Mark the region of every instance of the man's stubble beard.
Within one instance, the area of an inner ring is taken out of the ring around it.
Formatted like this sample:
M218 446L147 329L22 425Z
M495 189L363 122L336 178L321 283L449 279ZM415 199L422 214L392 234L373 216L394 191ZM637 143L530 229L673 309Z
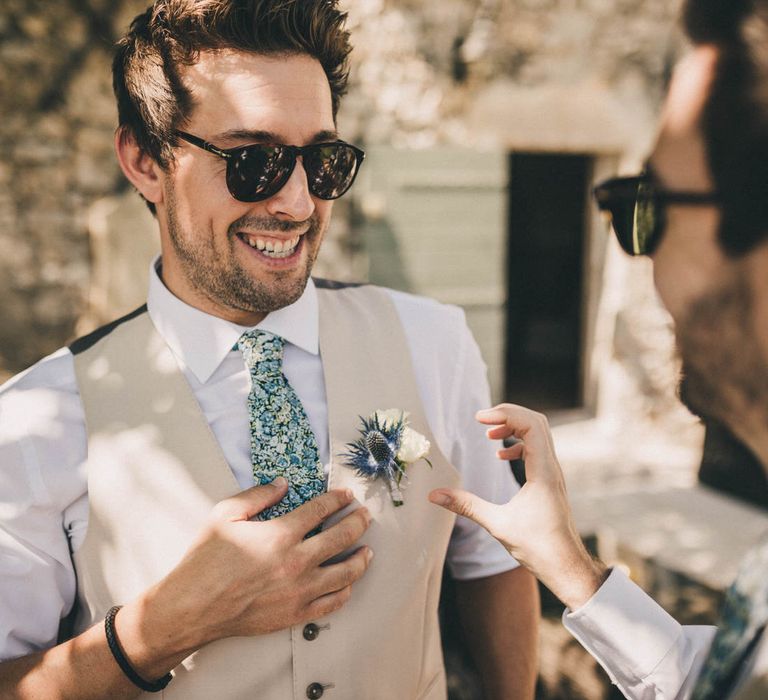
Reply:
M166 192L168 229L170 242L190 285L195 291L221 307L249 313L266 314L292 304L300 298L304 291L319 251L319 241L322 234L321 225L315 213L308 222L286 222L270 217L242 216L229 226L225 242L227 247L224 259L219 255L214 247L213 233L207 236L184 236L176 214L176 199L171 187ZM301 245L306 249L306 266L299 274L294 270L283 273L272 273L269 279L261 280L254 277L238 263L235 248L242 243L236 239L236 233L243 230L255 230L266 232L296 233L305 231Z
M753 326L753 297L745 276L736 272L726 285L698 299L677 326L677 345L682 358L682 377L679 388L679 394L682 401L693 413L705 419L714 419L728 426L737 435L741 435L744 423L754 424L755 415L768 428L768 366L756 338Z

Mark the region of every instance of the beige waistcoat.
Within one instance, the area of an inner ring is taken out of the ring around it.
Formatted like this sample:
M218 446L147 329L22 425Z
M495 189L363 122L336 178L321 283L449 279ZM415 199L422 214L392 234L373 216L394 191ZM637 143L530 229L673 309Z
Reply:
M396 311L386 293L373 287L336 289L318 289L320 313L320 347L327 395L331 453L329 488L351 488L358 502L368 506L374 521L363 539L376 553L367 575L355 585L351 601L341 610L316 622L323 628L316 640L304 640L302 625L260 637L221 639L192 654L175 670L173 682L158 696L182 700L300 700L312 682L325 685L324 699L438 700L447 697L437 613L443 561L455 518L426 500L433 487L458 485L460 477L441 452L429 428L417 390L407 343ZM129 601L169 572L185 553L214 503L239 491L235 478L169 348L155 330L147 313L141 310L119 324L74 345L76 371L87 422L89 521L86 538L74 557L78 577L79 631L102 619L109 607ZM359 417L387 407L410 411L412 427L430 439L432 470L423 461L412 467L403 506L395 509L384 483L361 479L339 457L348 442L358 438Z

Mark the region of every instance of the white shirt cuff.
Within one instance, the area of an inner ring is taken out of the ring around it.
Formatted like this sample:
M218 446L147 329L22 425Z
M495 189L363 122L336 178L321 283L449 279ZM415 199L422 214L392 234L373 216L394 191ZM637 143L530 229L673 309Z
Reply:
M653 670L675 642L681 633L681 626L620 570L613 569L604 583L587 603L575 611L566 610L563 614L563 624L606 669L610 675L613 671L624 677L644 678Z
M606 671L612 680L628 698L639 700L668 700L688 697L714 634L715 627L695 626L683 627L620 570L614 569L601 587L587 603L576 611L566 610L563 615L563 624Z

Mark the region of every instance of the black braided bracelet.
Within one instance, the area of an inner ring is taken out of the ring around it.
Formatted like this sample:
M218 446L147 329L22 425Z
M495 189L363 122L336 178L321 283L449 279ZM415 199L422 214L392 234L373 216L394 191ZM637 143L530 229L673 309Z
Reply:
M169 684L173 677L170 673L155 681L150 682L146 681L139 676L130 664L128 660L125 656L121 648L115 632L114 621L117 613L123 606L113 606L108 612L105 618L105 632L109 648L115 660L125 675L131 682L142 690L148 692L158 692L162 690Z

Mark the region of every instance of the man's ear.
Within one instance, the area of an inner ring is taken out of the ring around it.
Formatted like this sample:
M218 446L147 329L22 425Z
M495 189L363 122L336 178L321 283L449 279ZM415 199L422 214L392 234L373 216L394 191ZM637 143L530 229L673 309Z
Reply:
M115 133L115 149L120 166L127 178L147 201L156 204L161 203L163 199L163 184L164 172L152 157L139 147L134 136L129 129L120 126Z

